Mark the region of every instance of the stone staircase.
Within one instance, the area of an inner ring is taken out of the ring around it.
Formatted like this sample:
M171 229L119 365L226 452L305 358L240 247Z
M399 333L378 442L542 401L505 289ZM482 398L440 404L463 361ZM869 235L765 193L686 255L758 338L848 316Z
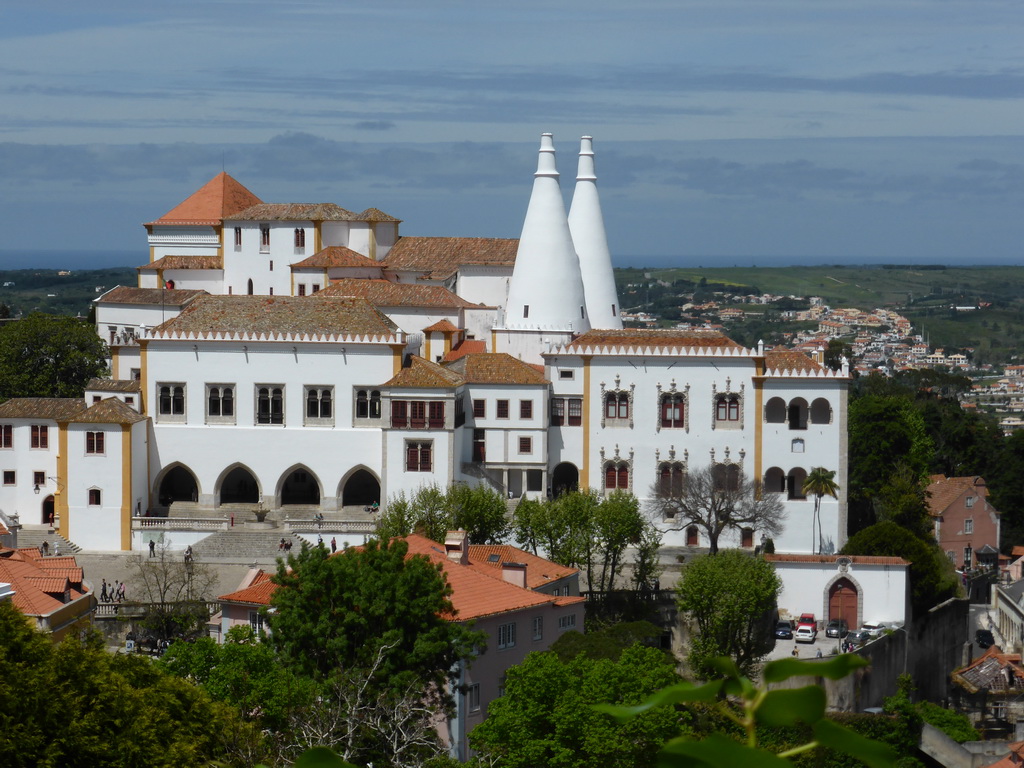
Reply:
M293 554L301 549L304 540L300 537L280 529L254 530L236 528L216 532L196 543L193 547L193 555L197 561L225 561L273 563L277 557L286 555L278 549L282 538L291 541Z
M23 528L18 532L18 547L40 547L45 540L49 543L49 554L54 554L54 546L59 544L59 550L62 555L68 555L80 553L83 549L55 532L51 532L44 528Z

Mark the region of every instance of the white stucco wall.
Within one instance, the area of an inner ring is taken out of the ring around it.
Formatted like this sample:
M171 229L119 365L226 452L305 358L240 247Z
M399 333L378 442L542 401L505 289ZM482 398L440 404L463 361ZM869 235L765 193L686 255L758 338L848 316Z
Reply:
M850 562L845 572L836 560L853 560L853 558L819 558L822 562L773 562L774 566L784 585L777 604L781 614L795 617L805 612L813 612L820 622L828 620L829 587L839 578L848 578L859 591L858 624L886 622L902 624L909 619L907 566Z

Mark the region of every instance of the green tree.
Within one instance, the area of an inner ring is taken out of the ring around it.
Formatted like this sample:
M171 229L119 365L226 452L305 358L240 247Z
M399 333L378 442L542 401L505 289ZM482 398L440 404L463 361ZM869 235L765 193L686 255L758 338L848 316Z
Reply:
M679 610L689 615L696 626L696 636L691 637L688 661L691 671L698 677L704 678L715 675L713 659L728 655L745 675L773 649L772 620L782 583L772 566L763 559L752 557L739 550L723 550L716 556L708 555L696 558L684 570L677 588Z
M842 554L851 555L891 556L900 557L910 562L909 575L911 590L911 601L913 614L918 617L935 605L958 594L958 584L952 565L933 540L926 541L892 521L884 521L868 527L851 537L842 550Z
M81 397L88 379L107 375L107 348L92 326L71 317L33 313L26 318L0 326L0 401L15 397Z
M827 495L837 499L839 487L835 480L835 472L821 467L817 467L812 469L805 479L802 488L804 494L813 494L815 503L813 523L812 528L817 528L817 539L814 538L814 533L812 529L812 542L816 542L817 549L815 551L819 553L824 550L824 544L820 520L820 507L822 498Z
M590 767L630 768L654 765L654 757L663 742L680 733L680 716L670 707L657 707L623 725L594 710L593 705L603 702L638 703L662 687L679 681L670 660L658 650L637 645L624 650L618 660L588 658L583 654L565 663L552 652L531 653L522 664L511 668L506 675L504 696L490 704L486 719L470 733L470 742L484 763L511 768L581 768Z
M671 520L674 530L681 530L693 526L703 531L709 542L709 553L717 554L721 535L727 531L737 532L747 528L761 531L771 536L780 535L786 514L785 508L777 494L761 492L760 484L748 478L741 472L730 474L731 467L719 464L704 467L687 473L680 488L667 489L656 483L652 488L654 514L660 519Z
M471 544L497 544L504 540L510 529L506 501L499 493L485 486L472 487L459 483L442 490L436 486L428 486L420 489L409 498L403 492L390 499L379 520L378 535L382 538L402 537L417 532L435 541L443 542L447 531L458 529L467 531Z
M11 768L145 765L160 768L183 768L205 766L216 760L225 765L249 766L267 755L257 731L242 721L230 706L216 702L194 684L172 677L143 657L108 654L99 637L91 635L82 640L73 634L57 645L30 627L22 614L8 602L0 603L0 665L5 673L0 689L0 719L4 735L0 742L0 764Z
M638 643L648 647L659 648L663 633L661 629L650 621L637 621L616 623L583 633L573 630L562 633L549 649L564 662L568 662L582 654L591 660L602 659L618 660L625 650Z
M352 667L375 669L374 690L403 690L413 682L443 686L457 661L471 658L485 636L457 622L450 599L451 589L441 568L423 556L407 556L408 544L401 539L382 542L372 540L360 548L351 548L333 556L323 547L306 547L280 564L273 580L277 585L267 617L271 628L271 641L283 660L300 674L327 681L338 669ZM378 658L383 649L387 649L384 660Z

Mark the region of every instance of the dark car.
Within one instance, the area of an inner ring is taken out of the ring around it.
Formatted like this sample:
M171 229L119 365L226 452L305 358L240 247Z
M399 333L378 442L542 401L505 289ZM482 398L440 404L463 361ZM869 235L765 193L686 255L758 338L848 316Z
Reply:
M995 640L991 631L986 629L979 629L976 631L975 640L980 649L986 649L995 644Z
M870 635L866 630L860 629L862 630L856 630L848 633L846 640L856 646L863 646L873 638Z
M842 638L847 636L849 629L846 621L842 619L833 619L828 622L825 632L826 637L835 638Z
M791 621L785 620L781 620L776 623L775 632L775 637L781 639L793 639L793 625Z

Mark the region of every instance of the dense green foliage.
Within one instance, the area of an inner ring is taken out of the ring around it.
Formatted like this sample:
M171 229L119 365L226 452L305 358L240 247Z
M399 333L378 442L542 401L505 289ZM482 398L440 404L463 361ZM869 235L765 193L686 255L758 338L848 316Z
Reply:
M100 340L92 326L75 318L34 313L24 319L0 325L0 401L16 397L81 397L89 379L106 375L106 345Z
M743 674L747 674L774 648L773 617L782 582L773 567L763 559L752 557L740 550L722 550L716 555L698 557L685 567L677 588L679 610L688 614L696 625L697 632L691 635L688 663L694 676L704 678L714 674L714 659L724 656L731 657Z
M272 643L286 664L304 676L327 681L341 668L375 668L375 686L400 690L415 682L443 684L457 660L471 658L475 647L483 642L482 635L446 618L452 614L451 589L440 567L421 556L407 557L408 545L403 539L384 542L372 540L360 549L353 548L332 556L325 547L306 547L280 564L273 581L281 587L273 592L272 611L268 614Z
M593 490L563 494L555 500L541 501L525 499L518 505L513 518L514 534L520 545L537 554L542 554L557 563L582 570L592 591L603 593L620 587L619 580L626 563L625 554L628 547L638 547L641 555L640 568L634 571L634 589L648 589L659 575L656 554L661 534L641 512L638 499L630 493L614 492L605 497Z
M169 675L143 657L109 654L98 637L91 636L82 641L74 634L55 646L48 637L34 631L10 602L0 603L0 667L3 671L0 693L0 763L6 767L94 768L140 765L173 768L208 765L215 759L226 765L249 765L262 757L255 732L228 706L218 703L193 684Z
M382 539L404 536L417 532L434 541L443 542L448 530L466 530L472 544L497 544L503 542L509 530L506 501L501 494L485 486L470 487L464 484L454 484L443 490L434 485L422 488L411 497L406 497L404 492L389 500L385 511L381 514L377 534Z
M550 651L556 654L562 661L567 662L582 654L591 660L602 659L618 660L624 650L638 643L645 646L657 648L661 643L662 629L647 620L616 623L583 633L572 631L565 632L550 646Z
M919 536L892 521L883 521L861 531L850 538L842 550L842 554L855 555L894 556L910 561L909 575L911 590L911 607L915 616L920 616L930 608L958 593L958 582L952 566L933 539Z
M915 703L915 707L923 720L941 731L959 743L981 739L980 733L972 726L969 718L965 715L927 701Z
M522 664L510 669L505 680L506 695L490 704L487 719L473 730L469 740L484 762L492 762L505 768L587 768L628 768L653 765L654 755L666 740L680 733L680 716L670 707L655 708L628 723L620 724L594 710L593 704L604 702L637 703L664 686L679 682L670 660L660 651L637 645L624 650L617 660L589 658L582 654L564 663L552 652L530 654Z

